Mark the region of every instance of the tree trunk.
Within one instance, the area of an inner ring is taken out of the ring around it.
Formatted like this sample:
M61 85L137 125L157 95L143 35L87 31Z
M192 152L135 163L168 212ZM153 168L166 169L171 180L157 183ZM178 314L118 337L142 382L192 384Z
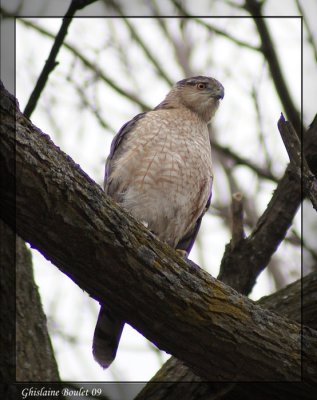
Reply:
M60 380L57 366L53 350L47 329L46 317L43 311L38 289L34 282L33 274L31 253L22 239L17 237L16 242L16 291L17 295L16 306L16 380L20 382L28 382L32 381L43 382L55 382Z

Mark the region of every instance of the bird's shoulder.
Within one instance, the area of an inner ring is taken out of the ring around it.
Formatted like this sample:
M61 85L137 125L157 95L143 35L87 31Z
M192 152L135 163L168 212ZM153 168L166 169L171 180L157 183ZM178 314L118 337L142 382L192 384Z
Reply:
M106 161L105 170L104 185L105 189L111 171L111 167L116 158L119 156L122 150L122 145L127 139L129 135L134 129L138 122L146 117L147 112L143 112L138 114L133 118L125 123L114 137L112 141L109 154Z
M127 136L130 132L132 132L140 120L144 119L148 113L149 112L144 112L138 114L133 118L124 124L120 129L113 139L111 145L109 157L110 158L112 157L119 146Z

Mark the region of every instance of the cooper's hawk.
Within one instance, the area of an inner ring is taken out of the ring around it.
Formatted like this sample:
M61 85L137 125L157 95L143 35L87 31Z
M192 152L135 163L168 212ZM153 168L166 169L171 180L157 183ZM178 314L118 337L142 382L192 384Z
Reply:
M104 186L105 192L126 209L136 218L143 222L158 238L181 251L190 252L200 226L201 220L210 203L213 176L209 135L207 126L219 106L219 100L224 97L224 87L215 79L202 76L197 76L177 82L163 101L154 110L139 114L123 126L113 140L106 166ZM117 319L108 308L102 306L98 318L93 341L93 355L102 367L107 368L115 357L124 322Z

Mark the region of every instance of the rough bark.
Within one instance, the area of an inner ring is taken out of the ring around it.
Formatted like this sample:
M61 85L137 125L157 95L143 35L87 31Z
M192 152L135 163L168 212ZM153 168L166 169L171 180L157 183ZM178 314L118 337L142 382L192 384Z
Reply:
M180 259L172 249L157 240L140 224L135 221L103 194L102 190L80 170L73 161L53 145L51 141L18 112L15 137L13 99L3 91L4 100L1 109L3 124L1 128L2 152L6 176L12 179L14 160L11 144L16 144L17 214L16 228L19 235L36 247L62 271L97 300L110 305L123 318L160 347L180 358L198 374L206 379L227 380L300 380L300 326L266 311L200 269ZM5 191L2 199L1 216L9 225L14 225L15 213L11 191ZM313 351L303 351L303 359L307 362L308 382L316 379L316 367ZM316 333L308 330L306 343L313 349Z
M60 380L57 365L47 329L46 318L42 306L37 286L35 285L33 277L32 260L31 253L22 239L17 237L16 240L16 341L16 380L19 382L28 382L32 381L41 382L55 382Z
M229 384L206 383L200 378L194 374L180 361L171 357L151 380L135 398L135 400L175 400L180 398L183 400L198 400L220 398L224 400L231 400L276 399L287 400L315 399L316 387L303 384L291 383L253 383L251 384L239 383L233 386ZM300 322L302 316L303 323L313 328L316 328L317 322L317 306L316 302L317 282L317 273L315 272L289 285L285 288L269 296L264 297L258 301L262 306L287 317L295 321Z
M1 304L1 382L12 383L16 381L22 382L37 381L48 382L59 381L57 366L47 330L45 315L43 311L38 291L33 279L32 263L31 254L22 240L16 237L15 233L4 222L0 220L1 240L1 293L3 297ZM16 398L16 394L10 395L10 390L4 398Z
M272 295L261 298L258 303L262 306L278 314L283 315L292 320L299 322L316 330L317 328L317 304L316 300L317 286L317 272L313 272L303 278L293 283L280 290Z
M14 296L15 290L15 277L14 273L15 263L15 235L12 230L0 220L0 266L1 270L0 277L0 289L1 305L0 322L1 326L0 333L0 344L1 348L0 367L0 382L10 383L15 381L15 300Z

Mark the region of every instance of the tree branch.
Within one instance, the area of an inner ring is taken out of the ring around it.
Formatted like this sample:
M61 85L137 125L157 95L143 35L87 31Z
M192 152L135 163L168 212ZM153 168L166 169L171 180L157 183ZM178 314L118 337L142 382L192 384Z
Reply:
M245 8L253 18L261 40L261 50L268 64L276 90L288 118L294 127L296 132L300 134L302 125L300 115L293 102L286 84L271 36L267 26L266 21L262 14L262 4L264 3L257 0L245 0Z
M57 55L62 45L67 34L68 29L74 15L77 11L92 3L97 0L72 0L70 5L63 19L62 24L59 31L56 36L48 58L47 59L39 77L35 87L29 99L24 111L24 115L29 119L33 112L48 79L49 75L58 64L56 60Z
M296 174L288 167L284 175L278 184L276 189L265 211L258 221L252 233L236 247L233 250L230 245L227 245L221 264L219 279L244 294L249 294L255 283L257 277L260 273L267 265L271 257L285 236L289 228L301 202L300 181L300 177Z
M121 95L139 106L142 111L146 111L151 108L145 103L137 96L135 94L131 93L121 86L120 86L100 69L92 62L87 58L77 49L66 41L62 45L83 63L82 64L94 72L97 77L108 85L115 91ZM46 36L54 39L56 37L51 33L43 28L29 20L22 18L18 20L25 25L30 27Z
M232 235L231 246L233 250L245 237L243 218L243 195L239 192L235 192L232 196L231 215L232 213Z
M189 400L214 399L221 391L221 389L228 387L226 384L218 384L211 382L207 383L197 376L192 373L184 364L172 357L171 357L136 397L134 400L178 400L176 399ZM317 273L315 272L289 285L285 288L269 296L262 298L258 303L262 306L272 311L301 323L301 315L303 314L303 323L315 329L317 326L317 304L315 300L315 294L317 291ZM315 386L308 387L304 384L284 383L255 383L249 384L241 383L237 383L228 394L218 397L224 400L247 400L260 399L301 400L307 399L315 400Z
M291 164L293 167L295 172L302 178L303 188L306 195L311 201L314 208L317 212L317 180L313 174L310 170L307 163L305 156L302 156L302 148L299 138L291 124L285 120L282 113L278 123L278 128L290 159Z
M246 42L242 41L228 33L212 25L205 22L204 19L200 18L190 15L187 11L183 6L181 1L177 0L172 1L176 9L177 9L181 16L185 17L189 17L193 18L196 22L204 27L210 32L216 33L217 34L231 41L237 45L254 51L261 51L261 48L259 47L254 46Z
M137 32L136 28L131 23L129 18L125 17L124 13L119 3L111 0L107 0L105 3L106 7L111 7L121 16L131 35L131 36L140 47L144 53L147 59L151 62L159 76L161 76L169 86L173 86L174 82L168 75L164 70L162 66L162 63L157 60L154 56L152 52Z
M209 380L265 380L301 380L301 327L263 309L214 278L194 264L181 259L174 250L158 240L140 223L136 221L104 194L102 190L66 155L55 146L49 138L27 120L15 106L14 99L1 87L1 116L3 123L1 127L1 155L5 183L14 176L15 170L12 166L16 162L16 210L14 206L14 192L4 191L1 201L1 218L12 227L16 226L17 233L34 246L80 287L101 303L108 304L117 314L160 348L166 350L185 362L197 374ZM314 361L314 345L317 335L313 330L307 330L302 357L307 366L307 380L313 383L317 378L317 366ZM16 154L11 149L15 144Z
M212 144L212 149L214 149L221 154L229 158L237 165L244 165L246 166L256 173L259 177L276 182L278 182L278 178L269 171L265 169L242 157L234 152L228 147L223 146L218 143L219 142L213 141L212 140L211 146Z

